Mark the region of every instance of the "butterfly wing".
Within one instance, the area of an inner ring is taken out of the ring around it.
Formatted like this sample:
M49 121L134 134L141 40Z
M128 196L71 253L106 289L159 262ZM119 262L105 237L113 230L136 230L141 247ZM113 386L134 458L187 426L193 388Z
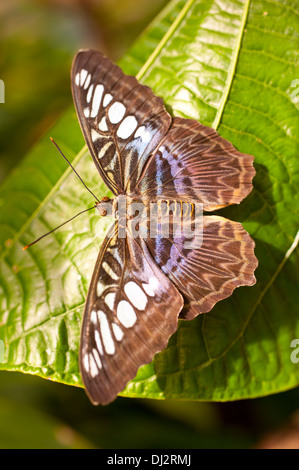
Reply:
M80 353L80 367L83 381L91 401L95 404L106 404L115 399L116 395L124 389L127 382L135 376L139 367L151 361L155 353L165 348L170 337L177 329L178 316L183 306L183 298L174 286L155 263L142 239L135 239L128 235L124 238L118 238L118 226L112 226L101 248L90 286L85 309L81 338Z
M184 224L182 224L181 233L174 230L174 225L170 224L168 237L163 229L163 224L158 226L155 238L150 238L146 240L150 253L162 270L182 294L186 302L185 307L179 317L190 320L199 314L210 311L216 302L230 296L235 288L244 285L253 285L256 281L254 273L258 263L254 253L254 242L240 223L228 220L222 217L209 215L203 216L202 225L203 236L200 240L202 246L197 245L196 234L186 237L184 233Z
M141 169L151 153L156 147L166 133L171 123L171 118L165 109L162 99L154 95L150 88L138 83L135 77L124 74L120 68L99 52L91 50L82 50L76 56L73 63L71 75L72 91L75 105L81 127L87 144L95 164L104 181L114 194L125 193L129 185L133 188L140 176Z
M204 211L211 211L232 204L240 203L252 190L252 180L255 173L252 156L238 152L231 143L222 138L214 129L205 126L194 120L179 118L174 118L171 127L148 162L137 186L136 192L141 198L155 200L160 198L165 199L196 202L203 203Z

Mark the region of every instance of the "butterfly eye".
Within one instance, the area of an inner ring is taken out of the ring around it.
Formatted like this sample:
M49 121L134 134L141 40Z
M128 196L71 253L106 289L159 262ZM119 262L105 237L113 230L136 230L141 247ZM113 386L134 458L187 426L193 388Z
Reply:
M108 213L107 206L106 204L102 204L103 201L100 202L102 203L97 203L96 206L97 210L98 208L99 214L99 215L103 217L107 215Z

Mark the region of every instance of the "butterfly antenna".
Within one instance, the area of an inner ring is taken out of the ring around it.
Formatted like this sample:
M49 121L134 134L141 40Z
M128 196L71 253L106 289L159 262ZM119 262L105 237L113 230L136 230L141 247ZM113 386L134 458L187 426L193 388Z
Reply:
M95 198L97 202L100 202L98 198L95 195L87 186L82 179L78 173L66 157L62 152L58 145L57 144L51 136L50 138L52 142L56 147L59 152L66 161L71 168L77 176L86 189L88 190L91 195Z
M96 206L95 204L94 206L84 210L80 212L71 218L55 228L43 235L31 243L23 247L23 250L25 250L42 239L43 238L55 231L61 227L74 219L83 213L91 210L95 208Z

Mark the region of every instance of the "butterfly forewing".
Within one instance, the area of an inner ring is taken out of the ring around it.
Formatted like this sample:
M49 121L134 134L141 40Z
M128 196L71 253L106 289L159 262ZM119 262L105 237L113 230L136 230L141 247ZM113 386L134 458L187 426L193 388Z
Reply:
M102 177L114 194L126 192L131 192L140 176L144 164L166 133L171 123L171 118L165 109L162 99L154 95L150 88L138 83L135 77L123 74L122 70L99 52L88 50L79 52L74 61L72 69L72 90L76 109L84 136L96 166Z
M129 232L125 238L119 238L117 226L112 227L103 244L96 264L87 299L81 336L80 363L82 378L91 401L95 404L106 404L114 400L116 396L136 374L139 367L151 361L155 353L165 348L170 337L177 329L178 316L183 306L182 296L153 260L143 240L132 238Z
M232 204L238 203L248 195L252 189L252 179L255 174L252 156L238 152L231 143L220 137L216 131L199 123L195 120L179 118L174 118L171 127L149 161L136 191L143 198L153 200L159 198L182 201L203 203L204 211L210 211Z

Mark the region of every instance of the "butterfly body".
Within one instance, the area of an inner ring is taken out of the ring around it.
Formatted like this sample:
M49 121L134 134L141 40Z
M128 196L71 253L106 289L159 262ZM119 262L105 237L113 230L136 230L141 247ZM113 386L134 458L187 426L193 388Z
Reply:
M78 52L72 67L72 88L75 105L82 130L93 160L103 180L114 195L113 199L105 198L95 205L101 216L111 215L115 219L104 241L97 259L86 302L81 335L80 354L81 375L89 397L94 404L110 403L135 375L140 366L151 361L156 353L165 348L171 335L176 331L179 318L190 319L211 309L215 303L229 296L237 286L255 284L254 271L257 265L253 241L241 225L210 213L219 208L239 203L251 192L254 173L253 157L239 152L215 131L194 120L172 117L166 110L162 99L156 96L150 88L139 83L135 77L125 75L120 68L99 52L88 50ZM201 239L195 231L186 231L188 222L194 225L197 206L201 207ZM176 216L181 221L175 224Z

